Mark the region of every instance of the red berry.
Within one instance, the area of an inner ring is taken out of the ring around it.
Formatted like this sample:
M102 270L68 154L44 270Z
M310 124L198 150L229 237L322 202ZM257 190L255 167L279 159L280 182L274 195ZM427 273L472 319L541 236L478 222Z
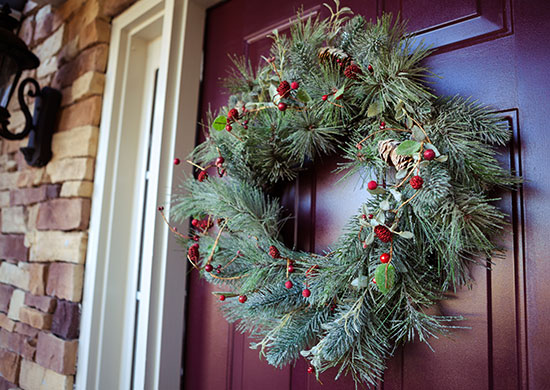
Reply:
M225 162L225 159L221 156L216 159L215 164L218 168L219 167Z
M362 219L366 219L367 218L366 214L362 214L361 217Z
M326 101L328 99L328 95L323 95L322 98L323 101Z
M426 149L423 154L425 160L432 160L434 159L436 155L434 151L435 150L430 149Z
M381 123L380 121L380 125L379 128L381 129L385 129L386 125L386 124L383 120Z
M374 277L373 276L372 281L375 285L376 283L376 281Z
M238 299L240 303L244 303L248 300L247 299L246 295L240 295Z
M225 295L220 295L219 298L220 301L225 301L226 297Z
M307 368L307 372L310 374L314 373L315 371L313 366L310 366Z
M390 255L387 253L382 253L384 254L380 255L380 261L383 263L388 263L390 260Z
M338 95L340 96L335 97L335 100L341 100L341 99L343 95Z
M243 125L247 125L249 121L247 120L246 119L243 123Z
M181 161L179 158L175 158L174 161L174 165L179 165Z
M373 219L374 217L374 215L373 214L369 214L368 217L368 219Z
M269 249L269 254L272 258L276 259L281 258L279 250L274 246L272 244Z
M363 249L365 249L369 246L368 245L365 241L363 244Z
M362 145L358 143L356 146L358 150L361 150L362 149Z
M227 119L228 121L233 119L234 120L238 119L239 118L239 114L237 109L233 108L228 112Z
M294 267L291 265L290 264L287 268L288 273L293 273L294 271Z
M193 219L191 222L192 226L197 227L199 225L199 221L197 219Z
M413 189L417 190L421 189L423 184L423 180L420 176L416 175L417 176L413 176L410 180L410 184Z
M158 211L163 211L164 209L164 207L163 206L159 206L158 209Z
M375 181L369 181L367 185L369 190L375 190L378 186L377 182Z
M367 68L369 71L369 72L373 72L373 68L372 65L369 64Z
M217 269L216 272L216 273L220 274L221 273L221 269Z
M293 284L289 279L286 283L285 281L285 286L287 289L291 289L293 286Z
M210 264L206 264L204 268L206 272L211 272L213 270L213 266Z
M227 130L225 131L231 132L232 128L233 127L229 124L227 124L225 128Z
M203 182L204 180L208 178L208 175L206 171L201 171L198 175L197 179L199 182Z
M247 125L243 125L243 129L246 130L248 129L248 126Z
M305 288L306 289L303 289L302 293L303 297L307 298L308 297L311 295L311 291L309 289Z
M283 102L282 102L278 104L278 109L281 111L285 111L287 108L287 104Z
M295 81L290 84L291 89L295 90L299 88L299 83Z

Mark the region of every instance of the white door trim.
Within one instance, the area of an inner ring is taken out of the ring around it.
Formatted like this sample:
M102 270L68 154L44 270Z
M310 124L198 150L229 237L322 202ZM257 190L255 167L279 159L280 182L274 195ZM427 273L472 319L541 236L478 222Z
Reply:
M120 214L131 207L122 203L120 194L127 179L131 182L132 177L120 178L120 172L127 172L132 163L125 160L124 146L129 141L127 126L132 123L132 99L138 99L132 92L132 71L141 64L132 61L132 39L161 18L161 55L153 126L160 126L159 136L152 138L152 147L160 156L160 162L150 171L150 181L159 184L153 196L148 197L148 209L162 203L168 211L171 189L178 185L183 175L181 166L175 171L172 163L176 149L178 157L186 156L194 147L198 103L204 24L208 0L141 0L113 20L96 167L84 286L76 384L76 389L129 389L132 372L133 322L135 307L134 298L127 293L137 288L132 277L133 266L127 261L128 239L132 226L127 226L128 232L122 232L117 224ZM155 238L148 275L151 288L147 300L148 310L147 342L144 383L137 380L140 389L179 389L184 323L186 264L173 237L158 216L147 221L152 225L149 231ZM190 175L190 167L185 167L186 173Z

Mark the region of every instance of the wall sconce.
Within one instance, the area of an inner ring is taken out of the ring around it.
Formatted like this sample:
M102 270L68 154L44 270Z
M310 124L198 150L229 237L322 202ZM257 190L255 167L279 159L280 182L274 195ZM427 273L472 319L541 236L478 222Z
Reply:
M8 110L8 105L21 75L23 70L36 69L40 63L39 59L30 51L26 45L15 33L19 25L19 21L10 16L11 8L5 3L0 11L0 136L10 140L19 140L29 136L27 148L22 146L21 150L29 166L45 166L51 158L51 141L61 100L61 94L58 90L48 87L41 88L34 78L26 78L20 84L18 90L18 100L25 119L25 126L22 132L13 133L8 129L10 114ZM34 116L30 114L29 109L25 101L25 89L29 86L27 95L35 99Z

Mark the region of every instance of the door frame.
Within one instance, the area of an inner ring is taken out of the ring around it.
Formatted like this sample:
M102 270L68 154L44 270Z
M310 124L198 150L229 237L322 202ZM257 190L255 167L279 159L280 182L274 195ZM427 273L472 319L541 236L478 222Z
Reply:
M132 50L132 39L142 34L157 34L161 40L161 53L153 127L159 127L158 137L152 139L152 147L159 156L159 163L149 173L150 183L157 183L156 191L148 200L147 208L163 205L169 214L171 189L177 186L184 174L191 174L191 166L173 168L174 155L185 156L194 148L198 106L205 18L207 8L216 2L212 0L140 0L113 20L102 112L92 205L82 306L76 389L130 389L132 373L132 351L134 340L134 320L136 282L127 275L137 272L125 251L132 228L117 230L117 220L121 215L132 221L130 213L117 210L117 205L124 200L115 191L122 175L130 173L126 164L128 135L124 130L135 121L135 107L132 103L132 69L139 65L139 50ZM181 363L184 328L184 311L187 264L183 261L178 245L158 214L147 231L155 237L148 269L150 292L140 298L140 302L146 302L148 314L145 372L139 388L156 389L179 388L181 377ZM179 229L184 232L187 227L183 226Z

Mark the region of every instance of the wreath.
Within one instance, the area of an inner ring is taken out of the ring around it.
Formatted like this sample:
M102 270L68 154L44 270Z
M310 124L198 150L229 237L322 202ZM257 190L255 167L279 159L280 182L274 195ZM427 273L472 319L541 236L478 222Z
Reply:
M495 147L507 143L511 134L507 123L478 102L458 97L437 97L426 83L432 75L421 63L432 51L406 33L406 23L386 14L373 23L337 3L328 18L303 18L291 25L289 37L273 31L271 53L254 72L250 63L239 57L231 57L235 66L223 83L232 95L218 116L210 115L205 132L206 140L195 148L188 161L196 167L196 177L185 180L182 193L173 200L170 215L181 222L193 218L189 236L172 229L185 246L189 262L208 282L220 285L217 294L227 320L239 322L237 328L257 341L252 344L270 364L279 367L303 357L309 361L308 372L316 374L336 365L339 374L350 373L356 382L374 385L382 376L386 361L398 345L418 339L427 342L430 337L449 332L460 317L429 314L425 309L444 299L444 293L472 283L469 264L488 265L499 249L493 239L505 223L505 215L494 205L490 190L496 187L513 188L520 180L498 165ZM364 203L348 223L340 239L324 254L307 253L287 247L281 240L280 230L290 217L275 195L277 189L294 179L320 157L337 154L343 160L338 169L346 180L359 177L361 187L366 187Z

